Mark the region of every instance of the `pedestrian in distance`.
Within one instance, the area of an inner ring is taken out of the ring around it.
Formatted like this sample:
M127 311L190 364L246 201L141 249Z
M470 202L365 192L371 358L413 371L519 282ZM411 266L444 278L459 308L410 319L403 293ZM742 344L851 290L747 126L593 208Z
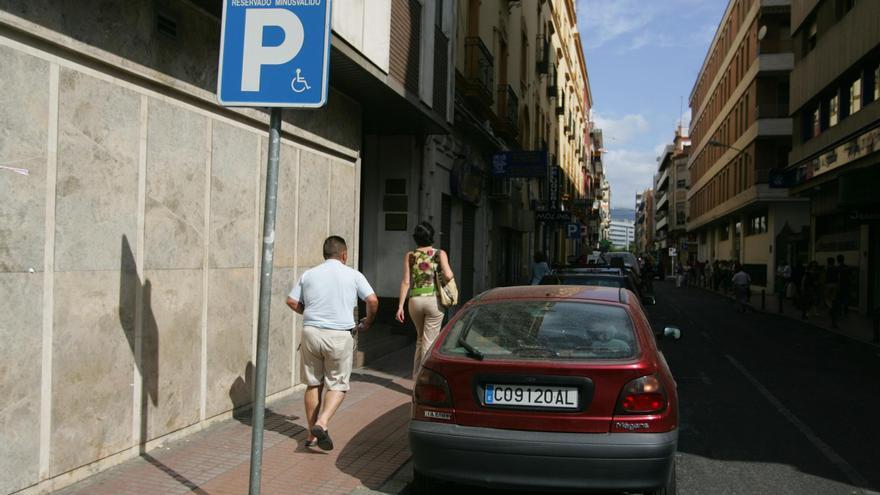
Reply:
M304 316L301 349L302 368L307 387L304 397L309 433L305 446L310 447L316 445L323 450L333 450L333 444L329 434L329 423L348 392L354 352L354 332L367 330L373 323L378 307L378 298L364 276L356 270L347 266L348 254L345 240L338 236L330 236L324 241L323 248L324 263L304 272L288 296L287 305L294 311ZM358 298L365 301L367 313L356 326L353 314Z
M839 280L838 297L838 309L840 314L844 315L848 314L850 301L850 296L852 280L852 273L849 266L845 264L845 259L842 254L838 254L836 258L837 262L837 268Z
M435 232L430 223L423 221L416 226L412 236L417 246L415 250L405 253L403 261L403 276L400 286L399 302L396 317L397 321L403 323L405 319L404 306L408 296L408 309L416 329L416 346L413 361L413 379L417 377L422 364L439 334L445 314L440 306L438 288L436 284L436 276L439 271L447 282L454 279L454 275L450 267L446 251L432 247Z
M833 257L826 258L826 265L824 273L823 296L823 302L829 313L832 328L837 328L837 323L839 295L839 273Z
M809 316L818 316L817 308L820 290L819 269L818 264L814 261L810 261L807 266L802 281L802 313L805 319Z
M547 262L546 255L542 252L539 251L534 254L533 258L533 262L531 266L531 271L532 275L530 285L539 285L544 276L550 273L551 270Z
M741 264L737 263L734 268L735 272L731 279L732 284L735 292L739 312L745 313L748 306L748 296L750 289L751 280L749 275L745 271Z

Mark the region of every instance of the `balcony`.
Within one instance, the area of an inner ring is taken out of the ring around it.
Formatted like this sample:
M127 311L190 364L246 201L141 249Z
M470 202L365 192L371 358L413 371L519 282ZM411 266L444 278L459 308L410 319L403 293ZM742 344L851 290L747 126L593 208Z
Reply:
M549 64L550 44L543 35L537 37L536 50L536 72L539 74L549 74Z
M479 37L466 37L465 42L465 69L464 80L462 85L464 96L482 110L488 111L493 103L494 83L494 59L488 48Z
M781 118L789 118L789 105L786 103L767 103L769 104L759 103L757 110L758 119Z
M503 138L510 140L516 140L518 133L518 98L510 85L502 85L497 87L497 112L495 120L495 128L496 134Z
M547 98L558 98L558 92L557 73L555 68L551 68L549 72L549 76L547 82Z
M656 202L655 211L659 211L668 206L668 196L665 192L661 192L656 198Z
M781 39L777 38L773 39L766 39L760 41L758 48L760 54L768 54L789 53L793 53L793 44L791 38Z

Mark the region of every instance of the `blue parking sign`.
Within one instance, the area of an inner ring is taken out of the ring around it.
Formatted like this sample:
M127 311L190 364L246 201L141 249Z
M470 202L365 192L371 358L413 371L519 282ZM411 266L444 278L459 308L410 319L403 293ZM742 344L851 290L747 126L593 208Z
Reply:
M328 89L331 9L330 0L224 0L218 82L218 101L225 106L295 107L314 108L326 104Z

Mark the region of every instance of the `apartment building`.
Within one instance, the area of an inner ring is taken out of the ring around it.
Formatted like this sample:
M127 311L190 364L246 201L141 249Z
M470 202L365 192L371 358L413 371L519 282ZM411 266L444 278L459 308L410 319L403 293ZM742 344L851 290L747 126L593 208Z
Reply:
M792 151L789 156L789 169L777 179L789 187L793 196L810 199L810 229L806 232L791 232L788 238L790 258L802 261L813 259L823 263L826 258L842 255L853 270L849 299L863 314L880 310L880 202L876 189L880 181L880 2L847 0L812 0L793 2L791 30L794 43L794 68L791 75L790 108L794 127Z
M615 248L630 249L631 245L634 241L634 225L633 221L622 219L613 219L610 221L609 240Z
M647 253L654 253L654 231L655 227L654 218L654 190L650 188L636 194L634 236L634 240L636 248L636 252L640 255Z
M690 187L687 193L689 217L686 228L698 239L698 261L735 260L742 263L756 285L774 290L774 274L785 253L778 249L778 236L785 230L798 232L809 223L807 206L802 199L790 197L785 187L770 187L770 173L786 167L791 143L792 127L788 109L789 93L789 77L794 61L790 32L791 0L730 0L696 80L689 100L692 116L690 135L692 146L689 159Z
M654 193L655 214L654 219L654 247L658 254L659 269L663 269L667 273L673 273L675 267L690 257L692 251L687 232L687 193L689 181L689 174L687 168L691 143L687 135L687 129L680 127L676 129L673 142L665 147L663 154L658 159L658 171L655 176ZM671 252L676 253L670 257ZM669 248L675 248L672 252Z

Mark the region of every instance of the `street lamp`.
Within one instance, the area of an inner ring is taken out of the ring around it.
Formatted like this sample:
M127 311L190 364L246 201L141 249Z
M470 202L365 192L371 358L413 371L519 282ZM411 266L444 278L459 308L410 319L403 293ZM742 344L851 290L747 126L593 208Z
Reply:
M719 141L713 139L709 139L706 144L710 146L725 148L731 149L738 152L742 153L744 150L735 147Z

